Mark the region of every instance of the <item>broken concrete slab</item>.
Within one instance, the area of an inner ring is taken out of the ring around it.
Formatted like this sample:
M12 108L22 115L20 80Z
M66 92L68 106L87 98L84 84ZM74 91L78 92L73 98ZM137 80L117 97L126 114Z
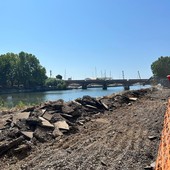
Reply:
M149 166L144 167L145 170L153 170L153 167Z
M33 137L34 137L40 142L44 142L52 140L54 138L52 134L53 130L50 128L46 127L42 127L38 126L35 131L34 130Z
M74 110L72 107L71 107L67 105L63 105L62 110L63 113L69 114L75 111Z
M87 94L85 97L84 95L82 99L76 99L76 102L80 103L84 106L88 105L93 106L99 109L102 109L104 107L102 105L96 98L88 96Z
M1 144L0 145L0 155L2 155L9 150L14 147L16 147L22 143L23 140L24 142L24 139L21 135L20 137L9 142L5 142Z
M44 114L46 111L46 109L41 109L42 114Z
M14 149L14 152L17 153L26 152L31 148L30 145L26 144L23 144Z
M1 121L0 119L0 130L7 128L5 127L6 121L2 119Z
M58 121L65 120L65 119L62 115L62 113L54 113L52 116L51 121L49 122L54 123Z
M29 107L23 110L22 112L30 112L34 111L36 107L34 106L30 107Z
M42 117L49 121L50 121L53 116L53 115L47 112L45 112Z
M82 104L74 100L72 102L80 106L82 106Z
M90 105L86 105L84 106L92 109L97 109L97 107Z
M33 137L33 132L25 131L21 131L22 134L30 139L34 138Z
M54 126L58 128L59 129L69 130L69 125L65 122L67 121L59 121L55 123L54 122Z
M54 133L52 133L55 138L59 136L62 136L63 134L56 125L55 128L53 132Z
M52 124L47 120L42 117L39 117L39 118L42 122L41 121L41 126L52 128L54 128L54 125Z
M18 132L20 132L18 128L16 127L9 129L8 134L7 132L6 137L13 138L14 139L18 137L20 133Z
M18 127L18 129L25 131L27 131L29 128L26 123L26 119L21 119L17 121L14 125L14 126Z
M155 136L151 135L153 136L148 136L148 138L149 140L153 140L157 138L157 136Z
M62 116L65 118L72 118L73 116L69 114L63 113L61 113L61 117Z
M99 101L103 106L106 110L109 110L109 108L104 102L100 101Z
M13 116L13 122L15 123L20 120L22 119L26 119L29 118L30 114L30 112L20 112L14 115Z
M149 165L151 166L154 170L156 166L156 162L154 162Z
M40 125L42 121L42 120L37 117L28 117L30 118L26 119L26 122L30 127Z
M61 99L60 99L56 101L51 102L53 101L50 101L43 104L45 105L40 108L42 109L46 109L46 111L56 110L57 111L61 111L62 109L62 105L63 107L64 101Z
M107 119L102 118L98 118L94 120L97 121L95 122L107 124L111 122Z
M132 97L129 97L129 100L134 101L135 101L139 98Z

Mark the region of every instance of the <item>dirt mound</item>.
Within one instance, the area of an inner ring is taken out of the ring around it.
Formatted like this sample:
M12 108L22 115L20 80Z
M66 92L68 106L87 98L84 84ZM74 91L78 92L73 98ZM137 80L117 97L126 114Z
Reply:
M66 102L60 100L53 102L47 102L35 107L28 108L24 110L12 113L1 113L0 150L0 156L3 161L2 165L3 169L90 169L142 169L154 161L156 156L159 139L163 121L163 117L166 107L165 102L169 96L170 90L142 89L143 90L130 91L120 94L102 97L97 99L89 96L85 96L74 101Z

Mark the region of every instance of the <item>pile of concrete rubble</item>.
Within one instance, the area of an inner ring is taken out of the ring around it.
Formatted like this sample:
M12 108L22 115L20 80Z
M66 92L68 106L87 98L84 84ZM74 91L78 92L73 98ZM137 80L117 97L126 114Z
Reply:
M91 116L97 114L103 114L106 110L111 112L115 109L124 105L131 105L135 101L141 96L147 93L149 89L140 89L142 90L130 91L116 95L101 97L103 98L95 98L88 96L84 96L73 101L65 102L63 100L51 101L42 104L38 106L30 107L24 110L6 113L2 112L0 114L3 117L0 121L0 156L1 156L7 153L12 153L12 154L29 151L31 148L39 142L47 142L55 139L60 136L69 135L78 131L80 131L78 127L82 125L87 121L89 121Z

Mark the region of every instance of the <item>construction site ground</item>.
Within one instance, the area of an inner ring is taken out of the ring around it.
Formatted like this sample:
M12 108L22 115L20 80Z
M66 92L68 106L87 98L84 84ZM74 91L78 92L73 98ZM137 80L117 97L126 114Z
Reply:
M89 170L142 170L148 166L156 160L161 133L163 125L163 120L167 105L167 101L170 94L170 89L166 89L159 88L150 91L144 95L139 97L137 100L131 103L123 105L112 110L105 111L104 113L93 114L88 121L79 125L78 130L74 133L58 137L54 140L48 142L32 144L33 146L31 150L26 155L22 153L19 155L14 155L6 154L0 157L1 169L8 170L6 169L17 170L22 169L47 170Z

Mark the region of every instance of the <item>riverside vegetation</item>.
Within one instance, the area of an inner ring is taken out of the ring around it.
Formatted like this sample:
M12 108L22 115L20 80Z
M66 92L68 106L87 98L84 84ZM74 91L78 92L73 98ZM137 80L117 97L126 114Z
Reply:
M57 75L56 78L48 78L46 75L46 69L42 66L41 65L39 61L34 55L23 52L18 53L20 54L9 53L1 55L0 56L0 73L1 71L0 80L0 91L5 91L5 89L18 89L16 88L23 89L40 89L46 87L54 87L57 89L65 89L65 84L63 80L61 75Z

